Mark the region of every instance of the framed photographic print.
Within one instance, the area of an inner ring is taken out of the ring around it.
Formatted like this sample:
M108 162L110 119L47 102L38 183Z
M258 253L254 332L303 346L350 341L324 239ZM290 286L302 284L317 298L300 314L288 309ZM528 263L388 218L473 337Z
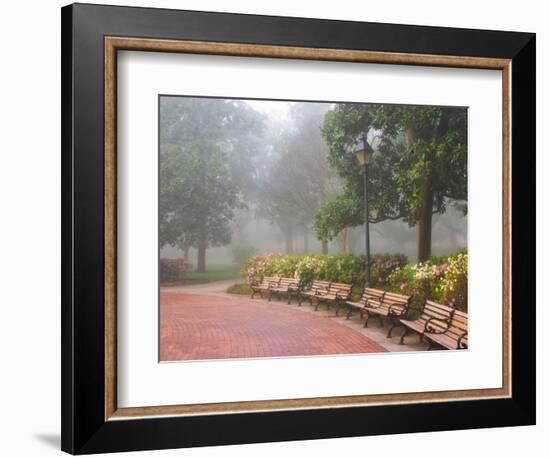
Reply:
M62 258L62 449L76 454L535 424L535 34L78 4L62 8Z

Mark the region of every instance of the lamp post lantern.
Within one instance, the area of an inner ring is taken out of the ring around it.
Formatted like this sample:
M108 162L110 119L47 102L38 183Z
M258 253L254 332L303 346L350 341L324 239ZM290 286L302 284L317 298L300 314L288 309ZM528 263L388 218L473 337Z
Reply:
M356 143L354 150L358 163L363 167L364 181L364 208L365 230L365 250L366 254L365 265L366 276L365 281L365 287L370 287L370 244L369 221L368 187L367 189L368 179L368 166L374 151L368 142L364 134Z

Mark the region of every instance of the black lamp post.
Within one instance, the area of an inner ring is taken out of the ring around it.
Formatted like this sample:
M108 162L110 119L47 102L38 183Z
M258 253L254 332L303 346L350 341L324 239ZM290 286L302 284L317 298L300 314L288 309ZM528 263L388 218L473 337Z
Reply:
M366 272L365 287L370 287L370 250L369 217L368 192L367 186L368 180L368 166L374 151L366 139L364 134L357 142L354 149L354 152L359 163L363 167L364 177L364 207L365 229L365 247L366 253L365 268Z

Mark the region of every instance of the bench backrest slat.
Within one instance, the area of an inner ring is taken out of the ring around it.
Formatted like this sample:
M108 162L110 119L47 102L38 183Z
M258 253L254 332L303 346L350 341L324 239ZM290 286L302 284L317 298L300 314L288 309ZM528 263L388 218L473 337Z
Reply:
M329 289L329 291L333 292L346 293L352 289L352 285L343 283L331 283Z
M378 302L382 302L381 301L385 294L385 291L380 290L372 288L364 288L362 296L360 301L364 304L368 301Z
M298 287L299 281L299 280L295 278L282 277L280 278L279 287Z
M445 305L436 303L432 301L427 300L424 305L422 312L420 316L417 320L418 322L425 323L429 320L431 320L430 323L434 329L443 330L447 328L447 325L454 311L453 308Z
M401 313L405 312L408 308L412 296L401 295L396 293L386 292L381 301L381 306L389 310L391 309L394 312Z
M330 286L331 282L318 280L313 280L313 282L311 286L311 290L316 291L327 291Z
M268 286L273 284L277 284L278 285L280 281L280 278L278 277L270 276L268 277L263 277L261 284L261 286Z

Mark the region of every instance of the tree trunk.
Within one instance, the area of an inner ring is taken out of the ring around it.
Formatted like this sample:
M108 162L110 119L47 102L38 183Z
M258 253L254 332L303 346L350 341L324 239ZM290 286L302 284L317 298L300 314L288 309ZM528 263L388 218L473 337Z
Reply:
M431 180L430 178L425 185L423 196L423 203L421 208L417 225L417 262L425 262L430 258L431 254L432 217L433 205L433 190Z
M324 240L322 240L322 254L328 254L328 241Z
M433 185L431 176L429 174L424 185L422 200L423 199L422 205L420 209L416 226L417 246L417 262L424 262L428 260L431 255L432 212L433 210ZM411 124L405 128L405 134L406 142L410 144L415 140L417 136Z
M345 229L344 229L338 234L337 239L338 244L341 252L343 253L347 253L348 249L348 232L347 228Z
M197 271L198 272L206 272L206 248L207 248L206 244L200 244L198 247Z
M186 262L189 262L189 255L190 247L188 246L186 246L184 250L184 258Z
M292 254L293 252L293 232L292 227L289 227L285 232L285 241L286 253L288 254Z

